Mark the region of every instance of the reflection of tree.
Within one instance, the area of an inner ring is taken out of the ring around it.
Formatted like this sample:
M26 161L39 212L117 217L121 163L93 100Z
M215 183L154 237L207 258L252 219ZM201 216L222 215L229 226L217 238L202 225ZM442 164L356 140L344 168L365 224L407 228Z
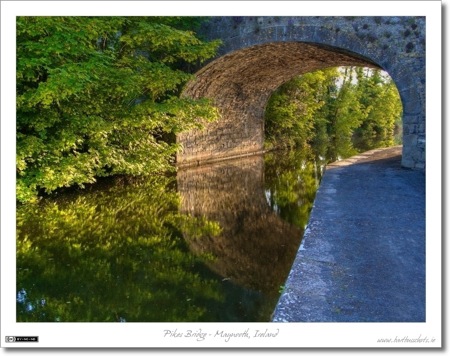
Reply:
M301 228L306 226L313 203L316 191L319 185L323 168L325 162L315 161L309 151L305 149L301 151L291 151L273 152L265 156L265 167L266 176L265 183L266 195L271 208L279 214L281 218Z
M82 195L66 195L64 199L48 200L39 205L21 206L17 209L17 321L197 321L208 320L205 303L221 303L221 297L217 282L195 271L202 262L202 256L197 257L187 254L180 233L174 234L175 227L181 220L185 226L190 221L185 217L179 217L177 193L168 189L171 179L161 177L135 181L131 184L120 180L104 189L87 191ZM204 225L210 232L211 226L198 220L195 224L200 230Z

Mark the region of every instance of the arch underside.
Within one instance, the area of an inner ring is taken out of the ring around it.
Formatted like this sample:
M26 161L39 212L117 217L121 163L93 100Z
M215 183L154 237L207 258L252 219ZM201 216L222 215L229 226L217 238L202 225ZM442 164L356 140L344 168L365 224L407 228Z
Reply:
M211 98L220 111L221 119L216 122L207 124L205 129L201 131L197 130L179 135L178 140L183 145L183 151L177 156L177 162L179 166L203 163L260 152L263 150L264 136L264 112L267 101L274 90L284 83L296 76L328 67L351 66L379 67L370 60L315 44L299 42L280 42L254 46L242 49L223 56L210 63L196 74L196 79L188 84L183 94L194 98L206 97Z

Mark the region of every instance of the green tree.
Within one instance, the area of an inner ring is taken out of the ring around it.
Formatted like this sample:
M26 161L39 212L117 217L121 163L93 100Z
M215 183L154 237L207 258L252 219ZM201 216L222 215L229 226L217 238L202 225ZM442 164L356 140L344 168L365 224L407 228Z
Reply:
M357 153L353 146L352 138L354 130L360 126L366 116L364 109L360 102L359 92L355 90L354 75L354 70L350 67L346 67L341 74L342 83L338 86L338 90L335 94L328 97L325 110L327 121L327 130L329 138L329 144L328 157L332 162L343 157L347 157Z
M17 17L17 23L17 199L22 202L36 200L37 191L51 192L58 188L95 182L97 177L119 174L141 175L170 170L177 148L173 138L175 133L201 126L199 118L212 121L218 117L218 111L205 100L195 100L179 97L180 89L193 76L186 72L214 55L219 43L215 41L207 43L197 38L191 28L200 22L196 18L150 17Z
M326 95L329 86L335 81L338 74L336 68L322 71L318 71L294 78L277 89L268 101L265 114L266 140L267 147L301 147L310 143L315 138L315 116L317 112L325 103Z
M401 125L402 109L401 101L396 87L391 78L382 76L380 70L364 69L358 67L357 72L358 81L356 90L360 93L360 102L363 106L367 116L359 128L355 129L354 139L355 147L361 150L366 150L381 147L387 147L400 142L395 139L395 133Z
M304 147L312 146L317 156L326 157L331 161L350 156L360 151L397 144L401 142L398 138L401 133L401 101L393 81L376 69L348 67L343 67L316 71L294 78L277 89L268 101L265 118L266 130L266 148Z

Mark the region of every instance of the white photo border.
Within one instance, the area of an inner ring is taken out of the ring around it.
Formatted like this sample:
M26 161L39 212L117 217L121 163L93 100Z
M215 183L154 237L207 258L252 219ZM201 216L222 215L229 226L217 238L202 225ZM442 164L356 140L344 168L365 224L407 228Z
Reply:
M434 347L442 346L441 285L442 268L441 253L442 234L441 213L441 146L441 65L441 1L238 1L57 1L2 1L1 6L1 230L1 346L5 347L124 348L330 348L430 347L430 344L379 344L376 339L406 336L412 338L425 337L436 339ZM29 16L48 15L143 15L173 15L219 16L381 16L426 16L426 115L427 119L426 178L426 288L426 322L422 323L16 323L15 235L15 17L19 15ZM198 332L213 336L217 333L248 333L251 337L257 330L266 331L277 333L276 338L232 337L185 337L189 331L193 334ZM6 343L5 337L11 335L28 335L39 336L39 343ZM171 336L166 330L182 333L182 337Z

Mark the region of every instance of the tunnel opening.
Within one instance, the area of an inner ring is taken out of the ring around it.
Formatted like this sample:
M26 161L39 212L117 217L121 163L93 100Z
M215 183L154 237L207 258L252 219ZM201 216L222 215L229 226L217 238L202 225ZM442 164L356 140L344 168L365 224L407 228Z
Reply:
M397 87L388 73L377 68L347 66L327 68L296 76L276 89L268 99L264 116L264 150L299 149L306 149L330 162L337 161L368 150L402 144L402 121L403 107Z

